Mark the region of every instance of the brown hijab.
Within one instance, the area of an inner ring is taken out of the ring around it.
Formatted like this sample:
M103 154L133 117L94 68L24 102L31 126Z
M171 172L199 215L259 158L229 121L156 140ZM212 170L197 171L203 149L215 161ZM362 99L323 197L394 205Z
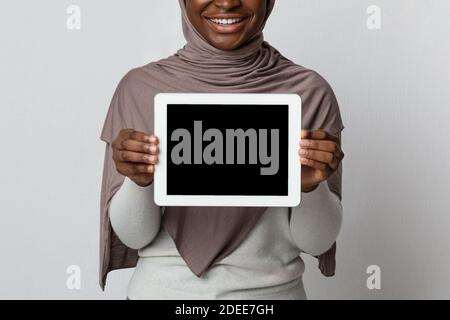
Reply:
M300 95L303 101L302 118L302 129L323 129L336 134L344 128L336 99L328 83L317 73L296 64L284 57L263 38L263 25L257 33L242 46L232 51L226 51L218 49L209 44L197 31L190 22L186 14L185 0L179 0L182 14L183 32L187 43L172 56L131 70L119 82L112 99L100 137L106 144L101 194L100 267L100 286L104 288L108 272L115 269L134 267L138 260L137 250L126 247L118 238L110 226L108 208L113 196L123 183L124 177L116 171L112 156L111 144L122 128L131 128L149 133L153 133L153 98L159 92L250 93L295 93ZM260 207L166 207L162 225L173 239L178 251L194 274L200 276L217 262L227 256L242 242L257 223L266 208ZM326 253L319 257L319 266L323 274L330 276L334 274L335 264L335 244ZM327 180L330 189L341 198L341 184L342 166ZM276 0L267 0L266 22L272 10Z

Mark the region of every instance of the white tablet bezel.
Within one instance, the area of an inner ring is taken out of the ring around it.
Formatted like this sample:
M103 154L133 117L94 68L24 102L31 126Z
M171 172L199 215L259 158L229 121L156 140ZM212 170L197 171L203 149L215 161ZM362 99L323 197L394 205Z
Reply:
M154 202L160 206L212 206L287 207L294 207L299 205L301 200L301 166L298 153L301 129L301 97L296 94L230 93L225 94L221 93L158 93L154 99L154 133L159 139L159 162L155 165L154 188ZM204 195L167 195L166 163L167 157L165 150L167 150L167 104L190 104L194 105L211 104L243 105L247 104L268 105L280 104L288 105L289 114L288 157L288 196L268 196Z

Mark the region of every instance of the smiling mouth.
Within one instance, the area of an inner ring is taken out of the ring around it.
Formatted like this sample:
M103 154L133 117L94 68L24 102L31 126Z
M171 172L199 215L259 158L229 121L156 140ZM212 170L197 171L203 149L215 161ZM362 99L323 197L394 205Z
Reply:
M206 19L214 23L214 24L223 25L230 25L237 24L246 19L244 18L226 18L228 19L222 18L209 18L207 17Z
M222 17L204 17L208 24L215 32L225 34L229 34L236 33L242 30L248 21L248 17L244 17L229 17L228 18Z

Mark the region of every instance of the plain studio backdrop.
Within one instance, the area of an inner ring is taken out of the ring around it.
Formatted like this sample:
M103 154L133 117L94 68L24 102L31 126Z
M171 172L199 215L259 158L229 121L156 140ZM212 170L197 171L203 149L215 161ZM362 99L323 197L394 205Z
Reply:
M449 201L450 179L450 59L450 0L279 0L265 30L265 39L295 62L318 71L330 82L339 100L345 128L343 133L344 165L343 191L344 223L338 239L337 274L332 279L320 275L315 258L304 256L306 263L305 285L309 299L355 299L450 298L450 206ZM98 283L98 262L99 204L104 145L99 136L109 103L118 81L130 69L170 55L184 44L178 1L45 0L41 1L8 0L3 2L0 17L1 150L0 298L124 299L132 269L110 273L106 292L101 292ZM381 8L381 29L367 28L368 9L372 4ZM81 288L72 290L67 286L68 266L78 266L81 273ZM71 4L81 9L81 29L70 30L67 26ZM367 284L373 268L381 270L381 288L370 290Z

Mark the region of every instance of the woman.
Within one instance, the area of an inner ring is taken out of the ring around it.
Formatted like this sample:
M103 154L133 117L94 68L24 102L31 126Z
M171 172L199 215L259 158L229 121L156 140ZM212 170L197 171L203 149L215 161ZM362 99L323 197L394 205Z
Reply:
M101 248L100 285L104 287L107 273L111 270L137 266L128 288L128 298L136 299L306 299L302 278L304 264L300 256L301 251L321 258L320 267L325 276L334 274L334 242L339 232L342 214L341 197L342 151L340 147L340 133L344 127L333 91L325 80L315 72L298 65L287 59L263 39L262 31L276 0L179 0L182 13L183 30L187 44L174 55L129 71L119 83L111 102L101 136L106 145L101 204ZM157 207L153 201L153 176L158 160L158 137L153 135L153 98L158 92L283 93L297 93L303 98L302 142L299 146L299 159L302 165L302 203L298 208L216 207Z

